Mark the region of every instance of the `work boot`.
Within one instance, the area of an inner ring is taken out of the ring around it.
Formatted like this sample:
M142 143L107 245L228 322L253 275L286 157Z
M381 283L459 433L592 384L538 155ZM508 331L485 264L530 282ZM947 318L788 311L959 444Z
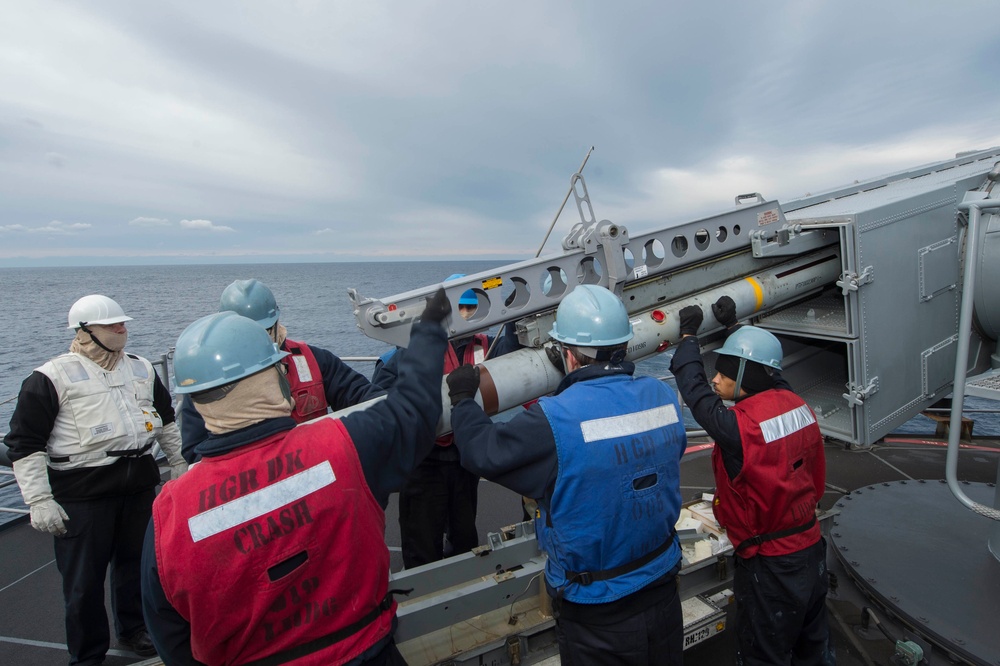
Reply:
M118 640L119 646L125 650L133 652L139 656L147 657L157 655L156 650L146 629L142 628L127 639L123 637Z

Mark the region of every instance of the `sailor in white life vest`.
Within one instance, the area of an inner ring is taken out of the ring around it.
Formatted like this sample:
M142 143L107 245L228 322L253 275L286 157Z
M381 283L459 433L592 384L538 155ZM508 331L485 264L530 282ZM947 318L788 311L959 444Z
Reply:
M174 479L186 470L170 395L147 359L123 352L128 336L125 322L131 320L116 301L102 295L88 295L76 301L68 312L68 328L77 332L68 352L45 363L24 380L5 441L23 498L29 506L32 527L55 536L55 559L63 580L68 651L71 665L102 664L110 644L104 593L107 571L110 564L113 619L120 646L145 657L155 654L142 619L139 572L142 543L160 473L151 451L156 441L166 453Z
M174 365L176 390L190 395L213 435L201 458L179 482L167 484L155 503L143 555L142 587L144 611L154 644L166 664L404 664L393 640L396 604L388 587L389 555L384 539L385 516L381 508L433 446L434 432L441 413L441 379L447 336L442 324L452 309L443 288L428 303L420 320L414 324L399 380L384 399L340 419L321 419L295 427L285 375L277 367L284 356L261 326L229 311L210 315L191 324L178 338Z

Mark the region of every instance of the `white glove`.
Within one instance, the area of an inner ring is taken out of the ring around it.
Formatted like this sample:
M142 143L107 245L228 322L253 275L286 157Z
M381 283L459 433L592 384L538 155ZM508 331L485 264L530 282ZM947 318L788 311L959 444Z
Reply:
M67 530L64 521L70 519L64 510L53 498L47 472L47 455L43 452L39 451L13 463L14 473L25 503L29 505L32 528L58 536L65 534Z
M188 465L181 454L182 448L181 436L178 428L176 422L164 425L158 438L157 438L161 448L166 456L171 469L171 479L176 479L188 470Z
M49 499L30 506L30 518L32 527L41 532L47 532L55 536L63 536L68 530L63 522L70 519L60 504L53 499Z

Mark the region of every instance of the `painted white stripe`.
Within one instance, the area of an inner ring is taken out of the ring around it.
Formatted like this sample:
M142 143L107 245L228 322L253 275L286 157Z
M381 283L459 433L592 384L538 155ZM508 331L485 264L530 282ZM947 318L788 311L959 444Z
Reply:
M678 423L678 415L673 403L660 407L624 415L581 422L581 430L585 442L590 442L629 436Z
M38 572L42 569L54 563L56 561L53 559L48 562L9 584L2 588L0 588L0 592L3 592Z
M761 429L765 442L769 443L790 435L815 423L815 418L807 405L803 405L795 409L767 420L761 423Z
M6 643L58 650L62 652L66 652L67 648L66 644L57 643L12 637L4 636L0 636L0 643ZM106 656L110 656L128 658L134 659L136 655L133 652L113 649L106 650Z
M278 482L189 518L189 528L193 541L197 542L278 509L299 500L320 489L333 483L336 479L329 460Z

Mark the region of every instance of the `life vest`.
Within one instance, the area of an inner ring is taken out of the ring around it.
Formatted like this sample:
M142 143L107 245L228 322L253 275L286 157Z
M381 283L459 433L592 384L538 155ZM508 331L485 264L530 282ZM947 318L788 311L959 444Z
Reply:
M48 463L53 469L64 470L111 465L122 456L141 455L149 451L164 425L153 405L156 374L148 360L125 353L112 371L108 371L81 354L67 353L50 360L36 370L50 379L59 397L59 409L47 443Z
M204 458L180 478L165 485L153 506L156 558L161 585L168 601L190 625L193 657L209 665L239 665L277 654L276 662L306 666L340 664L356 657L390 633L396 605L387 594L390 555L384 541L385 515L367 486L354 444L340 420L325 419L278 434L221 456Z
M791 391L772 389L741 400L732 408L737 418L744 459L741 471L732 481L728 477L719 447L714 448L712 459L717 488L714 503L715 518L726 529L730 540L741 557L782 555L800 551L820 540L820 527L815 521L815 511L825 487L825 458L821 435L814 413L803 400ZM748 545L740 546L747 539L753 540Z
M445 377L451 372L462 365L476 365L483 362L489 347L488 337L484 334L474 334L464 348L462 361L460 363L452 344L447 344L444 360L444 373ZM436 445L444 447L451 446L454 442L452 433L436 438Z
M676 395L665 384L652 378L620 374L574 383L559 395L538 400L555 438L558 458L558 474L550 504L540 503L541 515L535 522L539 545L548 555L545 571L547 582L569 600L579 603L605 603L627 596L667 573L680 561L680 549L672 531L680 513L680 460L686 447L686 436Z
M282 359L288 370L286 375L295 406L291 415L299 424L326 414L328 406L322 372L310 347L306 343L285 339L283 347L290 355Z

